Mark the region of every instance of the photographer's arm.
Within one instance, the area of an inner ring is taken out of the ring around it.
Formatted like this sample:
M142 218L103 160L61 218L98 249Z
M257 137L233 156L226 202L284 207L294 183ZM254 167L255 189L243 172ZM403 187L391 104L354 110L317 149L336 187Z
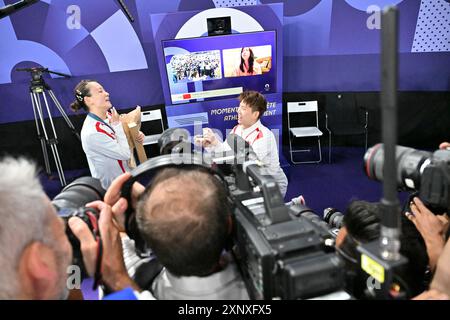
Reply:
M430 287L429 291L426 291L413 299L414 300L450 300L450 241L449 239L446 244L438 261L436 271L432 281Z
M98 221L103 248L101 267L102 282L113 291L118 291L130 287L134 290L139 291L141 290L128 275L127 271L125 267L122 252L122 246L119 231L115 226L113 222L111 207L100 200L86 205L96 209L100 212L100 217ZM98 245L88 227L81 219L74 217L69 220L69 226L75 235L80 241L83 258L87 271L90 276L94 276L97 259Z
M450 240L448 240L437 263L437 268L431 284L429 289L436 290L442 293L447 295L448 300L450 297Z
M414 300L449 300L449 296L446 294L441 292L434 289L430 289L432 290L425 291L419 295L411 299Z

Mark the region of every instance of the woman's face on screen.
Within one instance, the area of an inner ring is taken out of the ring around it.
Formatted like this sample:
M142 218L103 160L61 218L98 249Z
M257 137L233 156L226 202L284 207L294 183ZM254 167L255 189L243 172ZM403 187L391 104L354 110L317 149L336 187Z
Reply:
M250 48L246 47L242 49L241 56L244 60L248 60L250 56L251 52L250 54Z

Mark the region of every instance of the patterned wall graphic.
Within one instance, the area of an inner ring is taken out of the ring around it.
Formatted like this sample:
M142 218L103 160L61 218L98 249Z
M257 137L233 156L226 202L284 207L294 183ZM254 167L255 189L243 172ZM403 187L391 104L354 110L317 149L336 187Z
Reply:
M23 61L31 61L47 67L53 70L78 76L90 74L147 69L148 65L143 48L136 33L121 10L113 1L75 1L80 13L79 25L71 24L72 14L67 14L68 8L75 2L70 0L60 0L56 1L42 1L28 9L27 15L33 13L32 23L26 24L17 21L16 15L0 20L0 36L2 43L0 74L0 83L11 83L10 73L15 65ZM89 59L92 63L86 64L82 63L84 59ZM5 4L0 0L0 7Z
M423 52L450 51L450 3L443 0L432 1L434 0L422 0L414 36L414 40L411 52Z
M44 0L0 20L0 98L0 123L28 120L33 118L28 93L29 75L13 70L18 67L44 66L53 70L69 74L74 77L68 80L53 76L47 78L66 109L72 99L71 90L80 79L91 78L99 79L111 93L112 97L119 108L131 107L136 104L155 105L164 103L161 80L150 16L154 14L184 11L198 11L216 8L230 9L239 6L265 5L282 2L284 6L282 51L284 56L283 90L288 92L311 91L379 91L379 55L380 49L379 10L387 4L396 4L399 10L400 90L449 90L450 41L450 1L444 0L256 0L131 0L125 1L136 20L133 24L128 21L115 0ZM0 0L1 7L17 0ZM184 23L167 27L179 30ZM278 18L255 16L255 20ZM243 29L236 20L233 27Z
M213 0L215 6L218 7L231 7L240 6L253 5L257 5L259 1L255 0Z

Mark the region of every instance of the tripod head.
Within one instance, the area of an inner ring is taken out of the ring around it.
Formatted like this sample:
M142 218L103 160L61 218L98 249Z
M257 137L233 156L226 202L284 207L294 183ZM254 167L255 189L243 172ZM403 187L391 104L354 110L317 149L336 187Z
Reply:
M17 71L30 72L32 77L31 84L31 90L34 90L38 88L42 88L43 87L48 89L49 87L45 82L42 76L44 72L61 76L68 78L72 77L71 76L66 74L53 71L49 70L48 68L38 67L34 67L30 68L16 68L15 70Z
M68 78L72 77L71 76L66 74L53 71L52 71L47 68L38 67L35 67L31 68L16 68L16 71L21 71L30 72L33 80L38 80L42 78L42 74L45 72L47 73L59 75Z

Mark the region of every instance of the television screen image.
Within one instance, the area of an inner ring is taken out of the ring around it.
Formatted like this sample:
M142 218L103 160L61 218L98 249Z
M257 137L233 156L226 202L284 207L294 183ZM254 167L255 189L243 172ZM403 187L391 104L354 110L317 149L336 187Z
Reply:
M246 47L223 50L224 74L225 77L251 76L256 75L260 75L269 72L272 66L272 48L269 44L264 46Z
M277 71L276 66L276 31L261 31L257 32L224 35L220 36L163 40L162 45L165 67L162 80L168 84L171 104L177 104L188 103L236 97L245 90L254 90L265 94L276 92ZM241 57L245 60L242 72L240 68ZM248 64L251 60L252 67Z
M213 51L206 51L174 55L166 66L168 75L172 77L174 83L200 81L218 79L222 78L220 51L216 50Z

